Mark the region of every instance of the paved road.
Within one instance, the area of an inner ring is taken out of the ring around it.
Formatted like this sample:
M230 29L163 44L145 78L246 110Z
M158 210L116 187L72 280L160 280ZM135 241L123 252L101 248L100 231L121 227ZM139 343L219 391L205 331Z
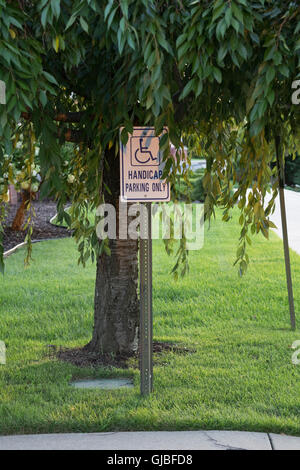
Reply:
M206 160L204 159L192 159L191 162L191 168L194 172L195 171L199 169L205 169L206 167Z
M291 249L300 254L300 192L297 192L289 190L284 190L285 196L288 228L289 244ZM276 206L275 213L271 216L271 220L277 225L278 229L274 230L282 239L282 230L281 219L279 195L276 200ZM191 168L195 171L201 168L206 168L206 160L191 159ZM268 200L268 196L266 199L266 205Z
M300 438L273 434L249 432L217 431L181 431L179 432L121 432L111 433L73 434L30 435L20 436L6 436L0 437L0 450L105 450L300 450Z
M290 248L300 254L300 193L289 190L284 191L285 196L287 219L289 242ZM276 206L275 213L270 217L273 222L277 225L277 230L273 230L282 238L282 234L281 217L280 209L279 196L276 201Z

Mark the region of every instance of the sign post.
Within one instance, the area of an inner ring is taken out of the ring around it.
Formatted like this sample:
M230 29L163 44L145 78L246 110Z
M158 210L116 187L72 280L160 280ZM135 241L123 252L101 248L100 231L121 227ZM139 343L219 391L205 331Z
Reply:
M141 222L146 229L147 233L147 239L140 238L140 353L141 391L141 395L147 395L151 393L153 389L153 324L152 301L152 244L151 231L152 227L151 214L151 202L149 203L144 203L147 211L143 211Z
M164 164L159 144L161 136L157 137L154 128L144 127L135 127L125 146L120 143L121 202L141 202L146 210L141 210L140 243L140 326L139 332L140 348L140 355L141 395L149 395L153 389L153 324L152 301L152 223L151 202L163 201L168 202L170 198L170 185L162 179Z

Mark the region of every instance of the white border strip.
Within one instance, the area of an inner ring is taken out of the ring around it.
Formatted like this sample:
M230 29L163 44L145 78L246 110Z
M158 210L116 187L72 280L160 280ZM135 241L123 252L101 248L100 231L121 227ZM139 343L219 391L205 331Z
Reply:
M17 245L11 249L5 252L4 251L3 257L5 258L11 255L20 248L21 248L27 245L27 242L24 242ZM49 238L33 240L31 242L32 244L37 243L49 241L58 240L62 240L68 238L72 238L67 236L68 237L61 237Z
M23 242L19 244L3 253L3 258L6 258L11 255L16 251L21 248L27 245L27 242ZM69 238L67 237L57 237L53 238L49 238L34 240L31 241L31 243L35 243L47 241L62 239ZM57 212L49 221L49 223L56 227L62 228L68 230L68 228L55 224L53 224L53 220L57 217Z
M20 248L26 245L27 243L28 242L23 242L19 244L9 250L5 252L4 251L3 257L5 258L9 256L19 249Z

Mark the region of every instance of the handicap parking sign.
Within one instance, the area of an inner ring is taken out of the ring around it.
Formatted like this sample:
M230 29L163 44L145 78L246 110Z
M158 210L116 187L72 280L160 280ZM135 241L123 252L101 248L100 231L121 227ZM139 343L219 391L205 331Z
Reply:
M159 137L152 137L148 135L144 136L130 136L131 154L131 162L132 166L156 166L160 164L159 139Z
M162 178L165 162L162 161L162 153L159 146L161 137L167 130L166 128L160 136L156 136L154 127L135 127L130 135L126 145L120 144L121 199L123 202L128 201L170 201L170 185Z

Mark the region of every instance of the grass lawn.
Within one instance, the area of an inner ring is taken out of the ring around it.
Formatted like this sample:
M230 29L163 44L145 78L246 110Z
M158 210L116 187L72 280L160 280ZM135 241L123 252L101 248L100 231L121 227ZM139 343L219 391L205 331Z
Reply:
M300 367L292 364L290 347L294 341L300 339L300 329L292 333L289 328L289 316L283 258L282 242L273 233L269 242L257 236L250 250L251 264L247 275L241 279L237 276L237 269L232 266L238 234L236 219L226 224L218 220L206 231L204 249L190 255L190 275L176 283L169 274L174 261L166 255L160 242L154 243L154 338L161 341L172 341L195 349L196 353L185 355L166 353L156 358L154 373L155 390L150 398L141 398L139 394L139 371L133 367L128 370L83 369L48 358L45 353L46 345L53 344L72 347L83 345L90 339L93 321L93 299L95 267L91 265L84 269L76 265L77 255L73 240L68 239L34 244L34 263L24 271L22 250L7 259L6 277L0 279L0 339L7 343L7 366L0 365L0 434L25 433L114 431L119 430L179 430L214 429L266 431L300 435ZM72 377L129 376L134 378L135 389L109 391L73 390L68 384ZM300 311L300 257L292 253L296 313Z

